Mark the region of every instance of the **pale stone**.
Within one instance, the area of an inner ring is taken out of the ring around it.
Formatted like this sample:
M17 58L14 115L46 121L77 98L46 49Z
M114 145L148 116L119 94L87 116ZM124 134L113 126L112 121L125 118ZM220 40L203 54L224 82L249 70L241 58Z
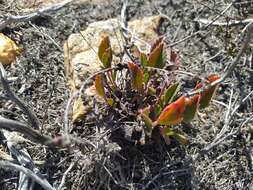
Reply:
M122 49L122 35L120 29L120 25L117 19L110 19L105 21L100 21L93 23L89 24L86 30L82 31L82 35L80 34L74 34L70 35L68 39L64 45L65 65L65 72L68 79L72 79L76 87L79 88L81 83L88 75L92 74L100 69L101 64L96 53L101 39L104 35L109 35L111 44L114 54L119 54ZM134 40L134 43L144 51L148 50L150 42L159 36L156 32L162 18L159 16L153 16L151 17L147 17L140 20L135 20L129 23L129 29L134 36L140 40ZM113 64L118 63L116 58L114 55L113 59Z
M64 45L64 54L65 62L64 60L66 78L67 78L69 86L72 92L80 88L83 81L89 76L93 74L97 71L101 69L101 64L98 58L97 54L98 46L102 37L108 35L110 39L111 46L114 53L113 60L113 64L117 64L119 60L115 55L119 54L123 49L122 43L123 39L120 28L120 22L116 19L108 19L110 20L100 21L89 24L87 28L79 34L74 34L70 35ZM146 17L142 19L129 22L129 31L130 37L135 45L139 47L143 51L148 51L150 46L149 43L158 37L157 30L161 22L162 17L158 16L153 16L151 17ZM76 114L74 120L78 119L84 115L86 108L81 106L82 110L73 110L73 113L81 113L80 117Z

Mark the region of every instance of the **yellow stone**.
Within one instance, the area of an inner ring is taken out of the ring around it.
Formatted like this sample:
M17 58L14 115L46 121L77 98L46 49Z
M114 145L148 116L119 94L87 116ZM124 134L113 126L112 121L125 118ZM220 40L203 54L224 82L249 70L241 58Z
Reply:
M7 64L11 64L21 52L21 51L18 47L15 42L8 37L6 36L2 33L0 33L0 62L5 65Z

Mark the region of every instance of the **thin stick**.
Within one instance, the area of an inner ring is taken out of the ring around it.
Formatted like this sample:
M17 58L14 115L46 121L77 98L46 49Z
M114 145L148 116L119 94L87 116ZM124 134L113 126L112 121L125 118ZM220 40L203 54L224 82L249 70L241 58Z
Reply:
M70 166L68 168L64 173L60 184L58 190L61 190L64 186L66 179L66 178L68 174L72 169L75 165L77 163L75 162L71 162Z
M236 20L230 20L227 22L221 22L217 21L213 22L211 20L200 18L202 19L195 20L198 22L209 25L216 26L224 26L228 27L241 25L248 24L248 23L253 22L253 19Z
M172 47L189 39L197 35L203 30L207 28L218 19L234 4L232 3L230 3L222 12L213 19L211 19L213 20L209 22L211 23L209 23L196 32L191 34L188 36L180 40L169 45L171 47Z
M6 79L6 72L2 64L0 62L0 79L4 89L6 92L8 100L9 99L18 105L18 106L27 116L30 123L34 128L39 129L39 121L36 116L34 112L29 109L28 108L11 90L9 84Z
M27 137L32 141L35 142L39 143L43 145L52 146L53 148L53 139L52 139L48 136L42 135L36 130L32 129L34 128L29 127L24 124L20 122L8 119L5 118L0 116L0 128L10 131L15 131L25 135Z

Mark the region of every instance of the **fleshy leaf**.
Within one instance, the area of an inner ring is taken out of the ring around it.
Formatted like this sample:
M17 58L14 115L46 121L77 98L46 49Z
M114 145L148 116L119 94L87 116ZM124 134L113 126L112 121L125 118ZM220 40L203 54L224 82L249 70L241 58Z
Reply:
M161 114L162 108L158 103L154 108L154 111L153 111L155 119L158 115L159 117L160 112Z
M209 104L214 95L217 88L218 84L216 85L211 87L207 89L203 92L201 94L200 100L200 104L199 108L202 109L208 107ZM220 77L216 75L212 75L207 78L206 86L207 85L219 79L220 79ZM198 89L202 87L203 85L200 83L196 85L195 89Z
M175 133L173 129L168 127L160 127L159 130L160 128L160 133L164 140L167 145L171 144L171 136L172 138Z
M151 95L156 95L156 89L152 87L148 87L147 91L148 89L148 94Z
M180 87L179 83L176 83L170 86L169 87L165 92L164 103L165 105L170 103L174 101L175 97L180 89Z
M188 98L186 98L186 105L184 113L183 120L185 122L190 122L195 116L197 110L199 106L200 96L201 95L195 95L195 96Z
M148 60L147 59L147 55L144 53L140 53L140 62L142 67L143 65L143 67L147 65Z
M153 49L153 50L150 54L148 58L147 66L152 67L159 68L163 68L165 65L164 53L163 51L164 43L160 43L157 47Z
M151 132L152 130L153 123L151 119L150 120L149 116L143 113L140 113L140 115L142 119L142 120L145 124L145 128L146 127L145 129L148 131L146 132Z
M95 80L95 87L98 95L104 98L105 98L105 91L103 82L103 78L101 74L97 74L99 75L96 75Z
M174 138L179 142L182 144L186 145L189 144L189 139L185 136L183 134L179 133L176 132L173 136L173 138Z
M103 65L104 68L108 68L111 67L112 55L112 50L110 45L110 41L108 36L107 36L102 39L98 48L98 56Z
M143 76L143 81L146 85L148 83L150 76L148 72L145 72Z
M173 138L177 140L180 143L185 145L189 143L189 141L187 137L186 137L180 132L168 127L164 127L166 128L161 128L160 132L163 134L160 134L164 137L165 141L166 142L171 142L167 140L170 138ZM169 143L165 143L167 144Z
M215 75L210 75L207 80L208 80L208 82L212 83L213 82L221 78L219 77L221 76Z
M164 108L164 109L156 121L155 124L162 125L174 125L180 123L183 119L183 113L185 109L185 102L186 104L185 98L186 100L185 96L181 96L181 97L174 102L173 102Z
M164 39L164 37L160 36L162 37L159 37L155 40L151 46L150 51L151 53Z
M175 132L172 128L168 127L161 127L159 128L160 130L160 134L164 137L172 137L175 133Z
M143 72L141 68L139 66L132 62L128 62L128 68L130 72L132 84L132 88L136 90L141 91L143 88Z

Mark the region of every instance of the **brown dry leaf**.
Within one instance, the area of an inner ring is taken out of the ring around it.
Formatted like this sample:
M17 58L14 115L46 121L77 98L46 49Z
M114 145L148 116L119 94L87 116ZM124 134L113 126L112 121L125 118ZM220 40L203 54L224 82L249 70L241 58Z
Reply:
M0 33L0 62L5 65L10 64L16 59L16 56L20 55L21 51L21 49L17 46L15 42L8 37L6 36L2 33Z
M78 120L85 116L88 110L88 107L85 107L81 98L80 96L74 103L73 108L72 122L74 123Z

